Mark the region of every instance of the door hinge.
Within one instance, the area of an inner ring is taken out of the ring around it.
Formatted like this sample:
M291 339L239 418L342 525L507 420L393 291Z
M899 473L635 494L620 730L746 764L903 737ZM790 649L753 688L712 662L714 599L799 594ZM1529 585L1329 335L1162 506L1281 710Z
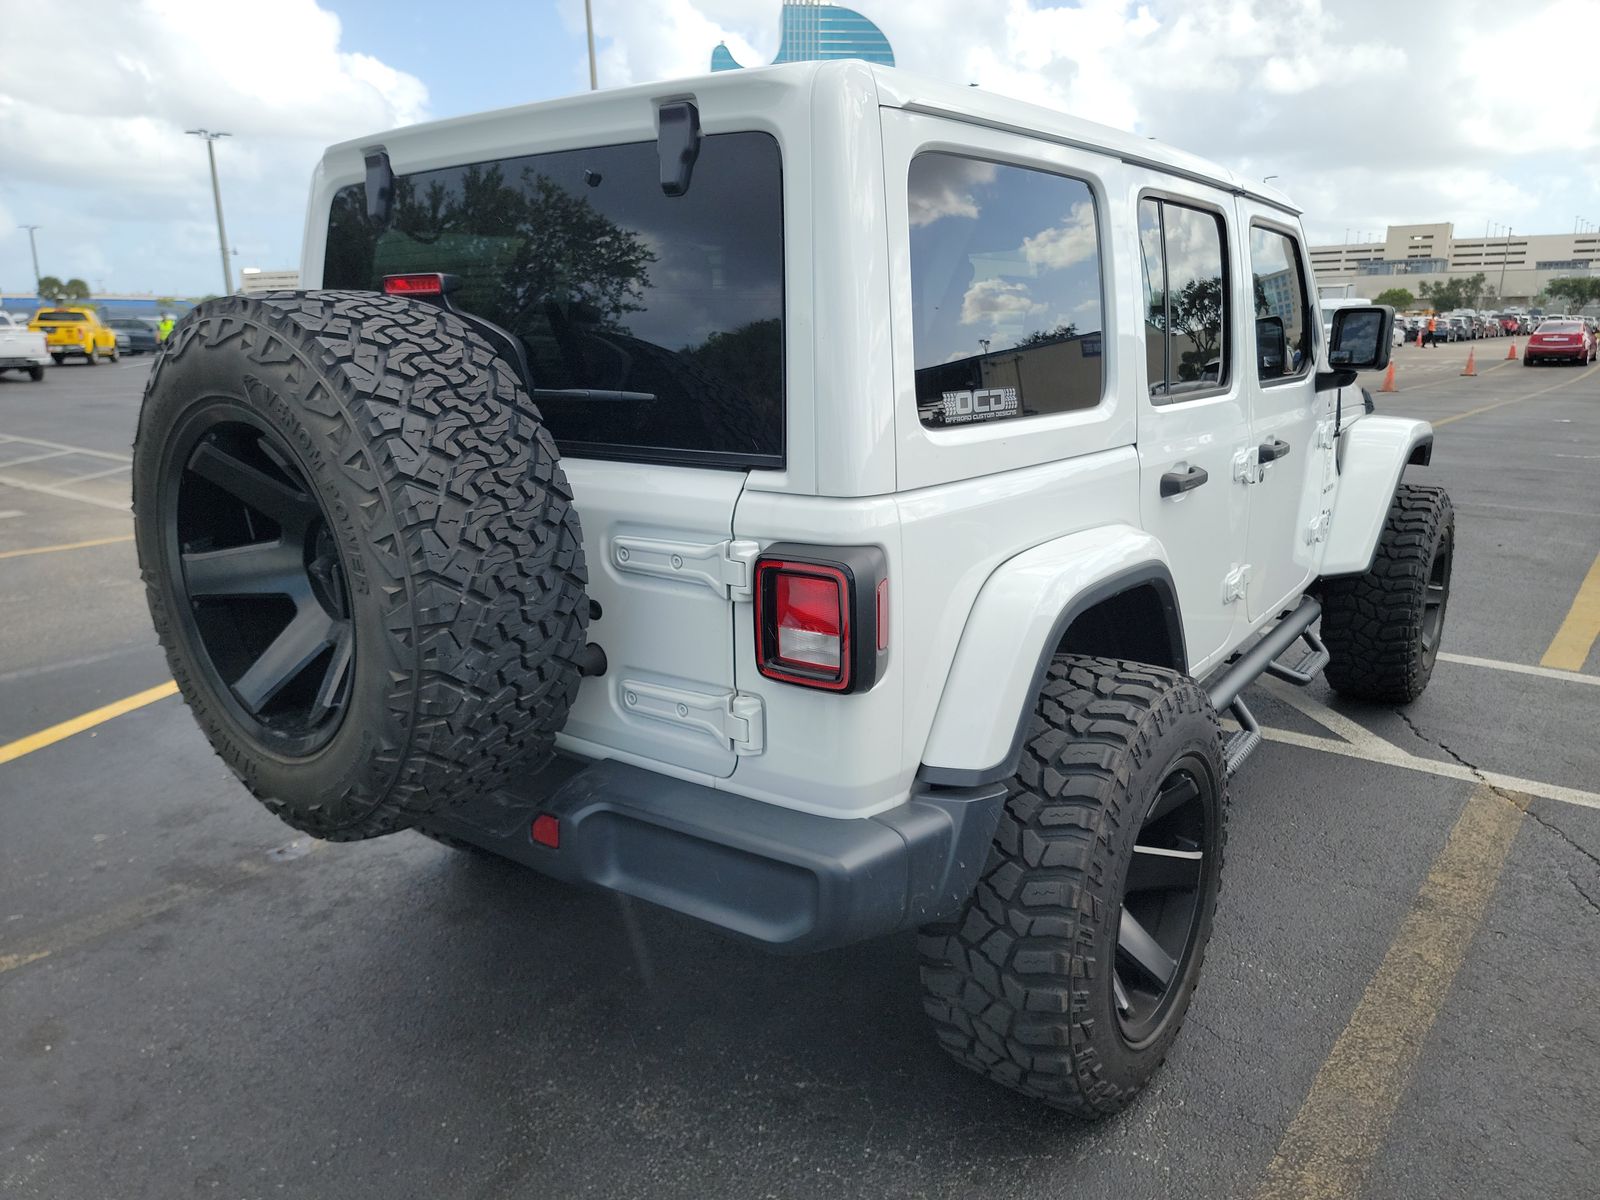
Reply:
M759 696L736 692L705 693L653 683L624 679L618 683L618 698L623 711L697 731L718 741L738 755L754 755L764 752L764 706Z
M1224 606L1231 604L1245 598L1251 571L1250 564L1234 564L1224 578Z
M1332 449L1335 443L1335 421L1330 419L1317 422L1316 431L1316 444L1319 448Z
M1262 465L1259 459L1258 448L1253 445L1235 453L1233 457L1233 477L1235 481L1247 485L1259 483L1263 477Z
M1308 545L1313 545L1324 540L1327 536L1331 521L1331 511L1325 508L1309 524L1306 530L1305 539Z
M761 548L756 541L735 540L709 544L619 535L611 540L611 560L618 570L704 586L732 600L748 599L752 595L753 563Z

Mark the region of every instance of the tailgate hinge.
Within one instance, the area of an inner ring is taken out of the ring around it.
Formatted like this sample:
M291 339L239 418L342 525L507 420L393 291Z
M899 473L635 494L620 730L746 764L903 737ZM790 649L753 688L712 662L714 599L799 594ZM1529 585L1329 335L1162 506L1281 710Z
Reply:
M732 600L748 599L752 596L753 563L760 550L759 543L747 540L735 540L709 544L630 536L613 537L610 552L611 559L617 570L677 580L706 587Z
M702 693L655 683L624 679L618 683L618 697L624 711L700 732L730 746L737 755L755 755L764 752L764 706L759 696L743 693Z

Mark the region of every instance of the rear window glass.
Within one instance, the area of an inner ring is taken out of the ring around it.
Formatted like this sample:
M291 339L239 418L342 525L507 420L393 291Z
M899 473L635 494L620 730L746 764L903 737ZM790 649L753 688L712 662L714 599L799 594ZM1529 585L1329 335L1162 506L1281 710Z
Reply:
M1092 408L1102 399L1104 352L1100 253L1094 196L1084 181L1040 171L931 151L913 159L908 180L915 389L920 419L926 427L953 426Z
M66 310L41 310L33 319L43 322L81 322L87 320L86 315Z
M367 218L364 185L341 188L332 204L324 272L325 287L379 289L386 274L441 271L459 277L453 304L513 332L526 347L537 402L556 440L568 454L648 460L687 460L727 466L781 465L783 453L783 264L780 150L770 134L747 132L705 136L686 195L668 198L660 189L657 144L649 142L526 156L398 176L391 219L383 227Z

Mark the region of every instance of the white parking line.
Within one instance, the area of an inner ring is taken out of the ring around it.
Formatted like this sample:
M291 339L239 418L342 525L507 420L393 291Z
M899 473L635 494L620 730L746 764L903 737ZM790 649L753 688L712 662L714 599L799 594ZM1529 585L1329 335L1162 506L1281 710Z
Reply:
M131 464L123 464L103 470L69 477L58 481L58 486L65 486L126 472L131 470ZM8 466L12 464L2 464Z
M1442 661L1518 674L1523 674L1600 687L1600 676L1547 667L1522 664L1441 652L1437 657Z
M37 484L0 474L0 485L12 487L22 490L77 501L118 512L127 512L131 507L131 500L114 501L78 494L54 486Z
M19 443L107 459L131 464L131 456L51 441L14 435L0 434L0 444Z
M74 452L67 450L55 450L44 453L26 456L0 463L0 467L8 468L29 463L67 456Z
M1525 793L1580 807L1600 810L1600 793L1527 779L1491 771L1474 769L1455 762L1443 762L1411 754L1287 684L1268 677L1261 684L1278 699L1340 736L1332 739L1276 728L1262 727L1261 732L1266 740L1467 782L1487 783L1492 787Z

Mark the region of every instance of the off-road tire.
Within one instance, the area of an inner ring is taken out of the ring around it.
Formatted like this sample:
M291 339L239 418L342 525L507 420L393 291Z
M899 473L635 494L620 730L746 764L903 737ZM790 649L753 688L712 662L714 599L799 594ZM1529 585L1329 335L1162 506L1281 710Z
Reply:
M181 692L218 754L257 798L291 826L329 840L351 840L389 833L500 786L514 770L536 770L547 761L577 689L589 610L579 522L553 441L514 370L460 320L435 306L369 292L326 291L211 300L189 313L161 345L146 388L134 452L133 491L138 552L152 617ZM197 422L217 402L229 405L283 438L323 511L345 573L354 649L346 708L329 740L304 757L285 755L255 735L185 615L176 524L163 521L180 422Z
M1331 658L1324 672L1330 685L1346 698L1388 704L1406 704L1416 699L1427 686L1436 662L1447 609L1455 533L1453 508L1449 496L1442 488L1403 484L1397 488L1379 538L1372 565L1365 574L1328 579L1322 586L1321 638ZM1423 635L1428 624L1430 581L1435 582L1436 567L1443 575L1437 625L1430 644Z
M1158 1069L1176 1037L1199 974L1213 917L1226 837L1227 794L1220 723L1203 689L1176 672L1134 663L1064 655L1050 665L981 880L963 912L947 923L923 927L919 941L924 1005L944 1049L965 1066L994 1081L1078 1116L1097 1120L1128 1105ZM1130 1045L1119 1024L1111 988L1125 880L1139 828L1167 771L1179 761L1199 761L1210 776L1213 832L1188 954L1183 955L1166 1018L1141 1045Z

